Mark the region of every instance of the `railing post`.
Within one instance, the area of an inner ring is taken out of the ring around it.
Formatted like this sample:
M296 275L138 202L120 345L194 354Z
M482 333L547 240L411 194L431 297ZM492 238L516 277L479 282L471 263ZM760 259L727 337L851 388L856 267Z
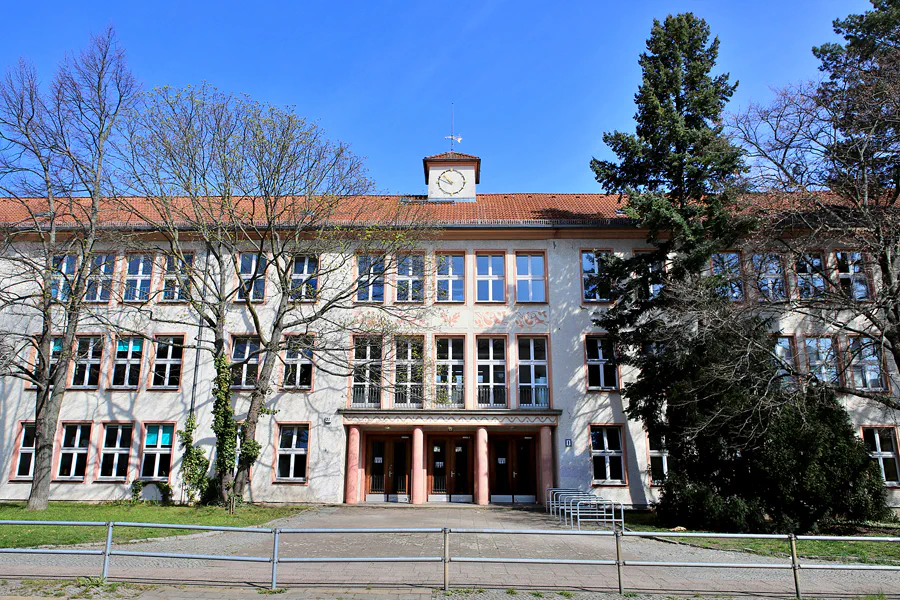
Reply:
M449 539L450 529L445 527L442 532L443 544L442 542L443 552L442 560L443 564L443 591L449 591L449 564L450 560L449 543Z
M622 532L617 529L614 524L616 555L616 561L618 585L618 592L620 595L624 594L622 571L623 567L621 548L621 542Z
M101 578L102 582L106 583L108 575L111 548L113 531L113 522L107 522L107 533L103 556L103 560Z
M272 567L271 574L271 590L277 589L277 569L279 557L279 540L280 530L276 528L273 532Z
M791 559L795 590L795 595L798 600L802 598L799 577L799 570L800 566L798 557L796 541L796 535L792 533L789 536L790 549L791 553Z

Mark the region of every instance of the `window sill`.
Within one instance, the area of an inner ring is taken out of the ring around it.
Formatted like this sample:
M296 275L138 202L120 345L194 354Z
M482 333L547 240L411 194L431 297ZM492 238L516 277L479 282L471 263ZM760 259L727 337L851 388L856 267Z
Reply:
M169 478L156 478L144 477L140 477L136 480L146 484L155 484L162 483L169 484Z
M71 483L82 484L86 482L84 478L74 478L58 477L51 480L52 483Z
M586 391L589 393L617 393L621 392L621 388L615 387L588 387Z
M139 385L137 386L109 386L107 389L110 391L139 391L140 387Z
M592 487L627 487L627 483L620 481L600 481L596 480L592 482Z
M286 386L282 386L278 388L280 392L303 393L309 393L313 391L311 387L300 387Z
M118 484L127 483L127 477L123 478L103 477L99 477L92 482L95 483Z
M31 484L33 481L33 477L15 477L8 479L9 483L26 483Z
M482 305L490 305L501 306L507 304L506 300L477 300L476 298L475 304Z
M395 304L412 305L424 305L426 301L422 300L400 300L398 299L394 301Z
M520 301L518 300L514 303L517 305L547 305L550 303L547 301Z
M304 485L302 486L308 485L308 481L305 479L301 480L299 479L282 479L276 478L273 483L281 485Z
M152 386L147 388L147 391L158 392L176 392L180 391L180 386L176 387L154 387Z
M68 391L94 391L99 390L99 385L97 386L69 386L65 389Z

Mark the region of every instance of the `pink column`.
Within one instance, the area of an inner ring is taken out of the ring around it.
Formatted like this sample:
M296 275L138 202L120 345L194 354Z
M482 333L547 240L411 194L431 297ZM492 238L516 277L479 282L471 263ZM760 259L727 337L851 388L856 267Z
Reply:
M553 486L553 459L552 436L551 427L545 426L540 428L540 476L541 486L539 502L543 503L546 497L546 490Z
M412 463L411 486L411 504L423 504L425 499L424 488L424 436L422 427L415 427L413 431L412 442Z
M489 461L488 454L488 436L486 428L480 427L476 431L475 490L475 500L477 505L487 505L489 501L488 476Z
M345 491L345 502L349 504L354 504L358 502L359 494L359 465L360 443L360 432L358 427L352 426L349 429L347 453L348 451Z

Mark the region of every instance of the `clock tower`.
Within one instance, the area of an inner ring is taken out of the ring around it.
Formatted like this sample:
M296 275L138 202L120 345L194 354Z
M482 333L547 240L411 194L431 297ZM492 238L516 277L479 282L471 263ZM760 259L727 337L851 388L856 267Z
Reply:
M423 158L425 180L428 187L428 201L476 202L476 185L480 179L480 169L481 159L477 156L451 151Z

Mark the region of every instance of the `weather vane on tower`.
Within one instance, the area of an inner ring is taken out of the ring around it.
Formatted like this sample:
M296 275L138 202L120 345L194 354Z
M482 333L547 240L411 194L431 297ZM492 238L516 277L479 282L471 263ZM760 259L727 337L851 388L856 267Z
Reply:
M449 136L445 136L445 139L450 139L450 152L454 152L454 143L461 143L462 137L455 134L454 123L454 105L455 104L451 103L451 133Z

